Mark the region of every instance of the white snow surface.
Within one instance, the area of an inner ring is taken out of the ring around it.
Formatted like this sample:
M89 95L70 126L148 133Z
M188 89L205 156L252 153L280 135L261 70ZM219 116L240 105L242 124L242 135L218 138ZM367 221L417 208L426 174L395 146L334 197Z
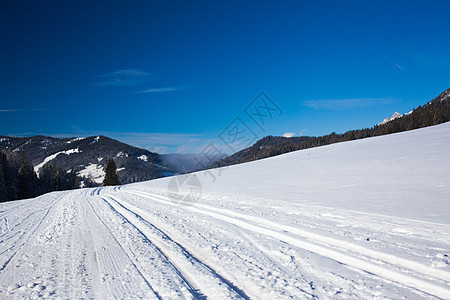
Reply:
M142 156L138 156L137 158L144 161L148 161L148 159L147 155L140 155Z
M105 177L105 172L103 168L103 166L96 164L90 164L87 166L82 170L77 173L77 175L82 176L88 177L97 183L100 184L102 183Z
M80 138L76 138L69 140L71 141L67 141L68 144L70 144L70 143L86 139L86 137L78 137Z
M34 171L39 175L39 171L45 164L54 159L59 155L62 154L70 155L70 154L82 152L77 148L75 149L70 149L65 151L61 151L51 155L45 158L44 161L34 167Z
M100 137L101 136L97 136L97 138L96 136L90 144L93 144L99 141Z
M194 175L202 183L202 196L196 203L175 203L169 196L167 186L174 177L123 186L55 192L36 198L0 204L0 298L44 298L174 299L321 299L450 299L450 122L437 126L401 133L304 150L235 166L180 176L178 182Z
M125 152L121 151L117 153L116 156L117 157L128 157L129 156L128 153L123 153Z

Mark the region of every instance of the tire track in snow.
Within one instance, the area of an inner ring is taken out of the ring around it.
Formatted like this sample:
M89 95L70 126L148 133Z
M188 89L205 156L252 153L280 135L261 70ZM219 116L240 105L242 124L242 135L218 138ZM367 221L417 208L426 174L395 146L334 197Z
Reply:
M95 295L98 299L102 295L106 295L106 290L100 280L100 269L97 246L98 243L96 238L93 234L93 228L91 227L88 215L89 210L87 209L88 201L87 199L80 204L81 208L81 218L80 220L82 225L86 226L85 230L80 230L80 233L84 242L88 245L94 245L89 250L90 252L88 266L92 275L92 283L91 283L95 290ZM96 279L99 281L95 284L94 280Z
M218 285L222 284L227 288L228 292L227 298L233 297L234 298L250 299L243 290L236 286L229 280L225 278L211 267L196 257L180 244L174 240L167 234L163 231L134 211L129 209L123 204L116 199L107 194L111 200L115 202L115 204L109 204L127 219L132 218L138 222L132 224L144 235L148 238L152 237L153 244L160 240L158 248L169 261L177 261L175 268L179 269L179 266L183 264L179 261L181 259L176 255L170 255L168 250L170 247L175 249L183 255L183 259L188 261L189 272L187 270L186 263L180 272L181 273L188 273L192 279L192 273L196 273L196 275L204 277L202 281L203 284L215 281ZM149 231L147 227L149 227L158 233L159 237ZM163 241L167 244L173 244L170 246L164 245ZM103 199L109 203L104 197ZM120 209L122 213L118 211ZM181 274L184 278L186 277Z
M58 216L58 205L69 197L69 193L58 193L57 197L52 198L47 201L49 205L45 215L38 215L30 220L26 221L25 225L36 224L35 229L28 232L29 237L15 254L14 261L13 271L14 277L2 278L2 285L6 282L15 285L19 284L20 289L14 290L8 290L8 295L22 298L26 297L31 298L40 296L49 297L55 293L52 284L53 275L49 277L47 272L55 266L47 259L51 257L55 258L55 254L61 254L62 251L51 251L54 249L45 249L45 242L48 241L46 233L48 228L53 225ZM53 274L58 274L58 270L62 272L63 276L67 273L65 268L53 268ZM40 198L32 199L35 206L39 206ZM6 292L6 287L5 290L0 292ZM32 205L29 209L33 209Z
M145 237L148 243L163 256L167 263L171 265L173 269L180 278L182 281L186 286L188 291L190 292L194 299L204 299L205 297L197 291L199 290L193 286L184 276L181 272L167 257L163 252L146 237L144 233L131 222L122 214L115 209L107 200L102 197L100 199L104 201L111 209L113 211L122 217L125 221L136 229L141 235ZM139 269L136 264L135 260L133 260L129 255L129 259L133 261L134 265L139 271L141 275L145 278L143 274ZM124 249L125 248L121 245L122 249ZM121 243L116 240L116 242ZM148 283L147 279L146 280Z
M19 240L20 242L13 243L10 248L7 249L0 254L2 254L8 251L12 251L13 249L17 248L3 263L0 267L0 273L6 269L8 265L13 259L20 250L24 247L40 228L54 206L55 204L66 196L66 194L64 194L59 197L56 197L51 205L47 208L39 211L45 211L43 217L36 224L31 230L27 230L24 234ZM23 224L25 220L36 214L35 212L32 212L22 220L21 224ZM22 204L17 208L20 210L24 209ZM28 204L25 206L30 206L30 210L33 205Z
M194 205L204 209L200 211L209 211L227 215L231 217L241 219L252 222L271 229L275 228L280 231L292 233L308 239L314 241L334 247L338 247L349 251L358 253L362 255L394 265L430 276L450 283L450 273L445 271L427 266L417 262L374 250L330 237L323 236L295 227L287 225L283 225L260 217L240 213L225 209L217 208L208 205L200 204ZM141 192L136 192L128 192L138 195L151 197L151 199L155 200L155 198L165 202L166 205L171 200L162 196ZM185 207L188 209L191 207Z
M45 226L36 233L15 261L17 276L15 284L21 285L20 289L13 292L14 297L31 298L42 296L47 297L60 297L60 293L64 292L72 298L93 298L92 276L87 261L89 257L89 245L82 236L82 222L80 218L80 192L72 192L66 194L52 205L52 209L44 222Z
M56 210L47 227L38 237L36 246L41 245L40 251L48 253L42 259L41 265L37 267L43 271L45 270L46 258L52 257L50 265L53 276L44 276L49 283L53 283L55 290L55 294L65 291L69 294L71 298L93 298L92 276L91 269L87 262L89 258L89 246L84 238L82 238L83 226L81 219L81 209L82 199L79 191L71 193L55 206Z
M406 274L402 272L391 270L363 259L354 257L334 249L342 249L345 251L351 251L376 260L385 262L408 269L426 276L434 277L443 281L448 285L450 282L450 274L444 271L428 267L409 260L393 256L346 242L304 231L298 228L279 224L268 220L231 211L200 204L193 206L188 206L182 207L188 210L206 215L235 225L248 230L278 239L285 242L336 261L377 276L420 291L439 298L450 299L450 288L438 285L418 278L412 274ZM175 206L168 198L143 192L121 190L121 192L125 192L153 200L162 203ZM302 238L302 240L284 233L289 232ZM318 243L333 247L332 249L315 244Z
M274 257L264 246L259 244L257 240L253 239L250 235L242 231L240 234L241 234L257 248L261 253L264 256L275 264L280 268L287 274L290 273L285 269L287 269L279 258ZM313 293L306 291L308 290L301 289L302 292L311 297L311 299L319 299L324 296L320 294L318 294L313 288ZM305 277L306 273L305 270L301 270L303 271L299 273L299 277L304 281L307 282L306 278ZM311 282L308 283L311 285Z
M102 276L110 277L108 272L112 271L116 274L112 274L121 278L123 275L123 271L126 267L123 259L119 259L120 255L125 257L130 261L135 270L141 277L152 293L153 291L154 298L161 299L161 298L136 265L135 261L130 256L114 235L111 230L95 209L90 200L86 197L87 202L91 208L91 210L101 224L104 230L100 230L97 226L96 236L100 243L104 245L100 253L96 245L97 260L100 268L103 272ZM117 295L127 295L127 290L125 287L110 281L111 279L103 277L99 279L106 281L111 297L117 297ZM103 236L106 231L118 247L111 247L108 237ZM91 223L90 228L96 228ZM131 285L137 285L133 282L130 282ZM88 218L86 219L92 222L92 219ZM145 295L145 297L149 297L151 295ZM135 287L134 290L138 290ZM122 255L118 253L122 253Z
M213 268L224 276L233 279L250 298L263 299L286 298L314 298L314 292L310 290L310 280L303 280L291 273L284 272L285 268L260 251L241 234L237 238L234 227L222 222L223 228L223 235L220 228L212 230L217 234L218 244L210 240L205 244L193 242L190 238L183 238L191 233L208 241L201 233L207 233L211 228L196 228L192 231L187 228L187 232L181 231L165 226L167 221L172 220L174 225L180 225L184 218L177 219L177 214L184 214L177 210L174 215L169 215L157 213L152 209L148 209L138 204L140 202L150 203L141 197L131 197L126 195L114 193L114 197L118 198L123 206L129 206L132 212L138 215L151 224L158 224L159 228L173 236L177 237L176 242L188 251L201 259L203 263ZM228 247L222 249L224 257L219 254L210 257L208 249L214 249L222 243ZM231 234L228 238L232 244L225 243L227 234ZM208 257L203 257L204 252L208 252ZM207 227L212 225L209 220Z

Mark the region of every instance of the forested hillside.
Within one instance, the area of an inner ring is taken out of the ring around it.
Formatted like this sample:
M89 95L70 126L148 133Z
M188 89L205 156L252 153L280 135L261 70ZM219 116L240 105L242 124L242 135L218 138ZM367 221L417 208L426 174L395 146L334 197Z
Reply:
M161 165L159 154L125 144L103 136L97 136L78 138L56 138L43 136L19 137L0 136L0 201L4 201L34 197L52 191L65 190L83 187L98 186L102 184L105 177L106 165L109 158L113 158L117 168L117 175L120 183L128 183L148 180L163 177L167 173L171 171L170 167Z
M332 133L324 136L314 137L302 137L290 138L267 136L260 140L252 146L236 153L214 164L213 167L218 167L247 162L274 156L294 151L336 143L376 136L385 135L444 123L450 121L450 90L449 88L434 99L423 106L420 106L414 109L409 113L385 123L373 126L375 127L348 131L342 134Z

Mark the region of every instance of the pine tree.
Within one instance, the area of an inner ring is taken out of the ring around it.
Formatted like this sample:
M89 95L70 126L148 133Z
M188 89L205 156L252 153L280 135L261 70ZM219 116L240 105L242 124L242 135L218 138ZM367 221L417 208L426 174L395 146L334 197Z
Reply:
M70 172L66 172L67 189L75 189L79 188L80 183L78 177L77 179L76 173L71 170Z
M11 165L8 160L8 156L4 153L0 151L0 165L1 163L3 169L4 179L7 190L6 202L7 201L16 200L18 196L17 197L18 191L18 179L17 168Z
M18 177L18 185L19 189L18 194L19 199L32 198L38 195L39 191L38 190L38 186L37 184L38 180L33 168L32 164L27 160L23 151L19 162Z
M3 167L2 163L0 161L0 202L8 201L8 191L4 174Z
M43 193L47 193L55 190L53 174L54 173L54 169L52 166L45 164L41 170L40 178L39 179L40 183Z
M105 178L103 182L103 185L106 186L110 186L119 185L120 183L116 173L116 166L113 158L109 158L107 164L105 172Z

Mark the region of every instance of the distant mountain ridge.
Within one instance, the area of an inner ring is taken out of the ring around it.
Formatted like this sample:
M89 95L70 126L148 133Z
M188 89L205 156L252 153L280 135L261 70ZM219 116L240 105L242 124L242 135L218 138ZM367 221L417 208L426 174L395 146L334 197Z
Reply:
M154 179L176 174L202 170L198 162L203 158L199 155L181 154L173 154L163 155L135 147L104 136L94 136L78 138L56 138L39 135L30 137L18 137L0 136L0 150L11 156L18 157L22 151L30 159L35 171L38 175L43 165L51 165L67 172L72 171L77 175L83 186L90 185L100 185L104 177L104 170L108 158L113 157L116 163L118 176L122 184ZM211 167L219 167L252 161L294 151L340 142L387 134L429 126L450 121L450 89L447 89L434 99L423 106L418 107L409 113L402 115L397 113L371 128L348 131L342 134L332 133L328 135L317 137L302 136L289 138L285 137L268 136L261 139L252 146L235 153L212 164Z
M73 171L79 178L83 185L100 185L104 177L104 170L108 158L113 157L116 163L118 172L117 173L121 183L129 183L148 180L163 177L165 173L172 172L169 166L162 166L159 154L125 144L116 140L103 136L94 136L79 138L57 138L44 136L18 137L0 136L0 149L13 155L18 155L23 151L31 162L35 171L38 175L42 167L47 164L60 168L66 171Z
M278 155L294 151L341 142L388 134L430 126L439 124L450 121L450 87L434 99L423 106L420 106L405 114L396 113L391 117L385 119L374 127L357 130L351 130L341 134L332 133L328 135L316 137L297 137L289 138L268 136L261 139L251 146L213 164L212 167L219 167L248 162Z
M257 141L254 145L249 147L235 153L213 164L212 167L218 167L230 165L259 159L265 157L274 156L273 151L277 151L278 147L281 145L287 145L298 144L302 143L311 139L312 138L307 136L295 137L289 137L267 136Z

